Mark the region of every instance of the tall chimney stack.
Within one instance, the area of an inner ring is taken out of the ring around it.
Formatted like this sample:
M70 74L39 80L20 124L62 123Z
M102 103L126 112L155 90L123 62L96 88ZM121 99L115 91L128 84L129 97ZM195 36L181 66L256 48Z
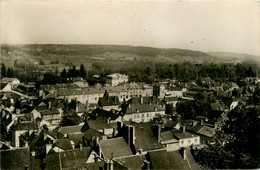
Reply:
M156 124L156 128L157 132L156 130L157 135L157 139L159 143L161 140L160 136L161 134L161 125L159 123L157 126Z

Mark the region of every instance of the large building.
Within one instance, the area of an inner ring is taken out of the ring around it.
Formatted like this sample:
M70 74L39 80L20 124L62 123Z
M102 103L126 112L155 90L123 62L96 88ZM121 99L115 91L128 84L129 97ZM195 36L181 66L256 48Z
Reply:
M123 75L118 73L113 73L115 74L107 75L106 78L106 84L113 86L117 86L121 83L126 82L128 82L129 77L127 75Z

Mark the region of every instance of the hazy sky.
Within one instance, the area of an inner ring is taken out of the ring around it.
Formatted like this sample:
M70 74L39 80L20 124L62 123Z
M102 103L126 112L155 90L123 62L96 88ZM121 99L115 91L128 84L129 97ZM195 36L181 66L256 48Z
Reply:
M260 3L256 1L252 2L178 2L157 1L155 2L147 1L140 2L134 1L123 1L119 2L113 1L98 2L88 1L75 1L47 0L43 1L21 0L17 1L1 0L1 43L18 44L50 43L61 44L114 44L140 46L147 46L171 48L180 48L205 51L218 51L246 53L260 55Z

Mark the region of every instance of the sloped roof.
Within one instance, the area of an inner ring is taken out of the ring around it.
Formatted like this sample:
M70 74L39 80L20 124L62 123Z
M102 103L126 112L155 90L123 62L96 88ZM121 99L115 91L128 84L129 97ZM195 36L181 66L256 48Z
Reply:
M165 150L160 150L162 151L157 151L149 152L148 155L150 159L151 163L152 169L190 169L190 167L187 161L188 160L184 160L179 152L180 151L174 151L168 152Z
M82 133L80 134L70 134L68 135L68 139L72 140L75 144L75 146L79 145L80 143L83 144L83 134Z
M139 123L139 124L132 122L134 123L130 123L131 125L135 127L135 145L134 143L135 151L137 151L138 153L139 149L147 150L158 149L163 148L163 146L157 140L154 134L153 133L152 128L150 123Z
M55 146L56 146L64 150L68 150L73 149L71 143L69 139L58 139L55 144Z
M171 131L164 131L166 132L161 132L161 136L160 137L162 141L173 140L177 142L177 141L174 137Z
M8 84L9 83L0 83L0 90L4 89Z
M111 158L113 154L113 158L124 156L126 156L133 155L131 150L130 148L122 137L118 137L120 138L116 138L101 140L99 141L99 145L101 148L101 150L105 160L107 159L111 159Z
M100 130L105 128L106 129L112 128L118 125L116 124L118 123L106 123L108 122L104 119L100 119L96 120L87 120L87 124L88 124L90 128L97 130Z
M189 131L197 134L203 135L208 137L212 137L215 133L215 129L204 125L195 125L195 126L189 129Z
M60 128L58 132L62 133L63 134L79 133L81 133L81 127L82 129L83 125L76 125L74 126L65 126Z
M198 135L191 134L193 133L185 132L181 132L179 133L178 131L177 133L173 133L174 136L178 138L176 139L183 139L196 137Z
M34 122L21 122L17 124L14 126L15 131L16 130L37 130L38 128L37 124Z
M29 168L30 168L30 150L27 146L26 148L19 148L7 150L0 150L1 163L0 166L1 167L0 169L9 169L24 170L26 166Z
M115 158L114 161L120 165L130 170L142 169L144 163L144 159L145 161L146 159L145 155L132 155L134 156L130 155L132 156L123 157Z
M82 150L78 149L69 150L59 153L60 155L60 163L62 168L74 168L76 164L76 166L82 165L85 165L88 158L92 151L93 150L89 147L82 147Z
M118 105L120 104L118 97L119 96L107 96L103 97L100 97L99 100L98 104L101 106L105 106Z
M98 131L94 129L91 128L89 129L84 133L83 137L87 139L88 140L90 140L94 137L99 137L99 138L105 135L103 134Z
M219 111L223 111L227 108L226 107L224 103L217 102L212 103L210 104L212 109L212 110Z
M130 114L140 112L138 113L147 112L155 112L155 110L159 111L163 111L165 110L162 106L155 104L129 104L127 108L122 111L126 114Z
M142 104L141 102L142 100L143 104L147 104L154 103L152 104L161 103L161 102L157 97L153 96L143 96L141 97L133 97L129 100L126 102L129 104Z
M89 114L90 117L94 119L99 118L111 118L109 119L114 120L118 118L119 116L119 115L114 113L111 111L104 110L99 108L95 109L91 114Z

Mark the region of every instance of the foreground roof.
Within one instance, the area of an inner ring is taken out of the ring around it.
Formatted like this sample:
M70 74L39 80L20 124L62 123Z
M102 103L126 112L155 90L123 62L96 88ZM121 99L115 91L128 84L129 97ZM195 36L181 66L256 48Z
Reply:
M101 140L99 141L99 145L100 147L105 160L108 159L119 157L133 155L131 150L130 148L122 137L120 137L118 138L107 139Z

